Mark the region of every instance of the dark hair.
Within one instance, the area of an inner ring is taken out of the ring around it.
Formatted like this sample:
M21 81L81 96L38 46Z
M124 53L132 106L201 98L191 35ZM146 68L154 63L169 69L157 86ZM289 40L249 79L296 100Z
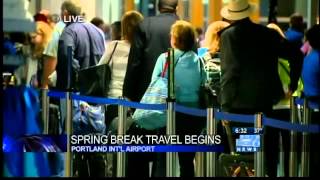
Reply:
M36 22L41 21L46 23L49 24L49 21L47 16L43 14L39 13L36 14L32 17L34 17L34 21Z
M309 29L306 33L306 38L309 42L309 44L310 44L312 48L319 50L320 50L320 25L318 24L316 25L315 25Z
M94 17L90 22L96 26L97 27L99 27L104 24L104 21L100 18L98 17Z
M178 7L178 0L159 0L158 3L158 7L159 11L163 11L166 10L164 11L175 12L176 10L177 5Z
M303 16L302 15L298 13L295 13L291 15L290 20L290 26L294 29L301 32L304 32L305 27L303 19Z
M121 40L121 32L122 34L121 27L121 21L116 21L112 23L111 26L111 40Z
M196 30L195 28L197 35L199 35L203 34L203 29L200 27L196 27Z

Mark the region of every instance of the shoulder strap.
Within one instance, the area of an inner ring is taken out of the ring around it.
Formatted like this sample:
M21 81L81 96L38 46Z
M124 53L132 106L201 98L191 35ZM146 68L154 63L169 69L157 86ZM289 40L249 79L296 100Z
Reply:
M166 62L164 66L164 68L161 74L161 77L164 77L166 72L168 68L169 63L167 59ZM177 61L174 66L175 68L181 58L187 53L185 52L182 53L184 54L181 54L177 60Z
M90 44L89 43L90 49L90 62L94 62L92 61L93 59L92 60L93 57L93 49L92 45L93 43L91 38L90 33L86 26L85 25L84 23L83 26L87 32Z
M280 61L277 63L279 63L281 67L285 70L285 71L290 77L290 72L289 71L284 64Z
M164 68L161 74L161 77L164 77L165 76L165 72L166 72L168 68L168 63L169 63L166 59L166 62L164 66Z
M110 56L109 61L108 59L107 64L109 64L112 59L114 53L118 44L118 41L116 41L116 43Z
M204 73L204 69L203 71L204 67L204 64L202 58L198 58L199 63L200 77L202 82L203 78L204 74L203 76Z

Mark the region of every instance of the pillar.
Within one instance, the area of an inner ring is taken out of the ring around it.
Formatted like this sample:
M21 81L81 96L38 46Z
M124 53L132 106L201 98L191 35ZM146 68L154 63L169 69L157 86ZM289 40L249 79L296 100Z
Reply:
M184 19L185 18L184 13L185 9L184 5L183 0L178 0L178 4L177 15L182 19Z
M256 9L255 9L254 13L250 16L251 20L256 23L260 23L260 0L249 0L249 4L250 3L254 4Z
M125 12L133 10L135 10L135 5L134 0L124 0L124 10Z
M209 25L211 22L217 21L222 19L221 14L220 16L220 12L223 6L223 4L222 0L209 0L208 13L209 23L208 21Z
M203 28L204 20L204 8L202 0L191 0L189 5L190 9L190 16L191 14L190 22L196 27L198 27Z

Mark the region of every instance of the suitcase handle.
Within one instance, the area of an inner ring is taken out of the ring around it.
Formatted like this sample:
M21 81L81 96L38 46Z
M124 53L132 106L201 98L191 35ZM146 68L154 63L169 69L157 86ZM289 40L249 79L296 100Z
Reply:
M228 142L229 143L230 151L231 155L235 155L235 149L233 140L232 133L231 129L229 125L224 125L226 131Z

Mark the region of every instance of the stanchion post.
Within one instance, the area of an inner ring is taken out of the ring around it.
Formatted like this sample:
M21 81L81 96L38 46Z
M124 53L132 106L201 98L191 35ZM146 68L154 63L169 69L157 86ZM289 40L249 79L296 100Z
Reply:
M310 153L310 144L309 133L305 132L303 132L302 135L302 144L301 163L301 176L304 177L309 177L309 171ZM304 99L303 124L305 125L309 125L310 123L310 110L308 106L308 102L307 98Z
M72 175L72 157L71 148L70 139L72 132L72 105L71 94L72 93L68 92L66 94L66 115L65 126L66 130L65 130L67 134L67 152L64 154L66 155L65 162L65 173L66 177L71 177Z
M72 59L72 46L68 46L67 49L67 67L68 71L67 84L66 103L66 113L65 126L65 130L67 137L67 151L65 154L65 176L68 177L72 177L72 171L73 169L72 164L72 160L71 145L70 138L73 131L72 128L72 102L71 95L72 89L71 85L72 69L71 65Z
M297 177L298 175L298 167L297 150L297 132L296 132L292 130L290 133L290 149L289 166L289 176L292 177ZM291 123L293 123L293 124L297 123L297 113L298 115L297 107L295 104L295 99L296 98L292 97L290 102L291 112L290 119L291 117Z
M166 135L168 136L177 134L176 133L176 129L175 108L175 95L174 74L174 68L175 70L174 63L174 51L171 47L168 50L167 63L168 61L168 88L167 109L167 120ZM175 152L167 152L166 155L166 176L169 177L176 177L177 175L177 171L176 167L177 163L177 153Z
M174 107L175 103L173 100L173 102L168 101L167 106L168 106L167 115L167 127L166 132L167 136L174 135L176 127L174 126L176 125L175 120L175 111ZM176 170L177 164L177 153L175 152L167 152L166 155L166 177L176 177L176 176L177 168Z
M127 113L127 109L125 106L121 105L119 105L118 108L118 114L119 118L118 125L118 135L125 135L126 133L126 129ZM117 155L117 177L125 177L126 173L125 175L126 169L125 170L126 165L126 156L125 152L118 152ZM120 97L121 100L125 99L122 97Z
M41 114L43 125L43 134L48 134L49 132L49 99L47 95L48 91L48 89L41 89L41 107L42 109Z
M258 177L263 177L265 176L264 169L264 136L262 135L260 135L260 148L256 153L255 151L254 158L254 162L255 176ZM259 113L255 115L255 128L262 128L262 113Z
M217 153L215 152L207 152L206 155L206 176L209 177L215 177L216 175L216 167L217 167L216 163L217 157ZM214 109L212 108L208 108L207 111L207 134L209 135L213 135L217 134L217 123L214 118Z
M195 169L196 169L195 172L195 176L198 177L205 177L205 152L196 152L195 159L195 164L196 162Z

